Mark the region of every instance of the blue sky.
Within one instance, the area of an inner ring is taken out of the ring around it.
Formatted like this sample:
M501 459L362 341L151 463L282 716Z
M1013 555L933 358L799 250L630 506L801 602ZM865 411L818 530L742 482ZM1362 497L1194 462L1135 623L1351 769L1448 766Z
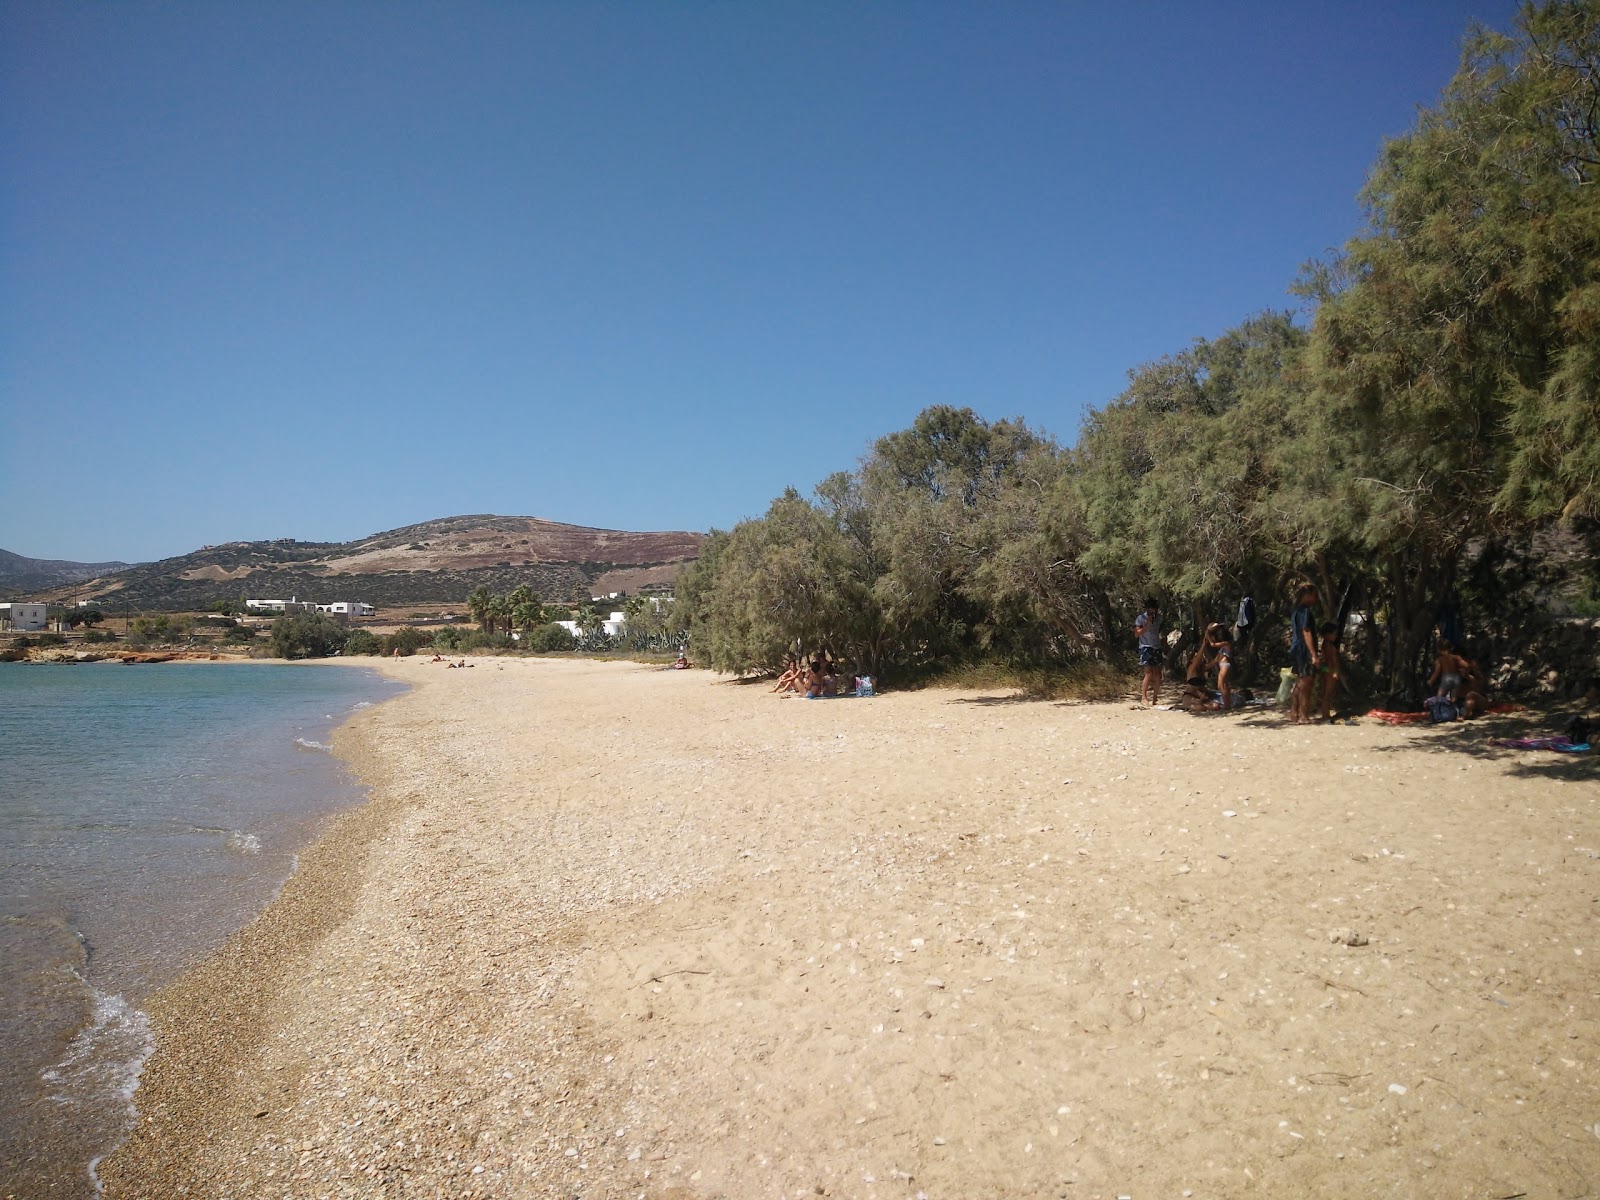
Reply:
M1356 194L1385 136L1403 133L1449 80L1469 20L1509 29L1512 0L1279 3L272 3L181 3L5 4L0 20L0 547L37 558L148 560L242 537L345 540L432 517L490 511L626 529L711 528L759 514L786 485L808 490L934 402L970 406L986 417L1021 416L1070 444L1086 411L1115 397L1131 368L1294 299L1285 292L1300 267L1359 228Z

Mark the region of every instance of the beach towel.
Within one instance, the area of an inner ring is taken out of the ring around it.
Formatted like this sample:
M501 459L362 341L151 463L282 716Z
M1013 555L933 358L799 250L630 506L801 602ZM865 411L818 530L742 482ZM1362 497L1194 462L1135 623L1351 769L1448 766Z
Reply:
M1431 720L1431 716L1427 711L1411 712L1388 711L1374 708L1365 715L1369 718L1379 720L1392 725L1402 725L1423 722Z
M1569 753L1587 753L1591 748L1589 742L1573 742L1563 737L1532 737L1517 739L1495 739L1492 744L1508 748L1545 750Z

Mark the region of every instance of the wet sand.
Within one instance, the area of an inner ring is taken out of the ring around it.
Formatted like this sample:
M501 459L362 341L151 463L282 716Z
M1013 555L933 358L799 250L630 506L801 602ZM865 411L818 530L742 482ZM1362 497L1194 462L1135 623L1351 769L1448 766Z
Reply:
M1580 1196L1600 1189L1600 795L1595 760L1486 748L1487 727L1283 726L1273 716L1208 716L939 691L812 703L689 673L618 663L482 659L466 672L412 658L383 668L416 688L345 725L335 743L373 788L372 802L338 819L267 913L151 1007L161 1044L145 1073L135 1138L101 1167L108 1197L793 1197Z

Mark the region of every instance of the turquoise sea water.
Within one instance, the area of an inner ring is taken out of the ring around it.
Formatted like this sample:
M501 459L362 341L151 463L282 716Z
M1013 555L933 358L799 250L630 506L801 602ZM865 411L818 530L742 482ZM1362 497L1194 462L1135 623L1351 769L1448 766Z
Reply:
M402 690L373 672L342 668L246 664L84 665L0 664L0 1195L80 1197L96 1194L92 1164L125 1134L139 1069L153 1042L141 1002L259 913L292 872L295 858L329 813L362 799L356 782L326 748L331 729L358 709Z

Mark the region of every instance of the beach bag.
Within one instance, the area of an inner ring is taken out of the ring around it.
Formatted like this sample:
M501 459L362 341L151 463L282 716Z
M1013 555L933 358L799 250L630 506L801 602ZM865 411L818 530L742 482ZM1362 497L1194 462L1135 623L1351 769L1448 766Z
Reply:
M1442 723L1456 720L1458 716L1457 706L1446 697L1429 697L1424 701L1424 705L1428 712L1430 720L1434 723Z
M855 681L855 696L860 697L870 697L875 695L873 678L869 676L856 676Z
M1291 668L1280 668L1280 682L1277 692L1276 700L1279 705L1286 704L1289 700L1294 687L1295 676Z

